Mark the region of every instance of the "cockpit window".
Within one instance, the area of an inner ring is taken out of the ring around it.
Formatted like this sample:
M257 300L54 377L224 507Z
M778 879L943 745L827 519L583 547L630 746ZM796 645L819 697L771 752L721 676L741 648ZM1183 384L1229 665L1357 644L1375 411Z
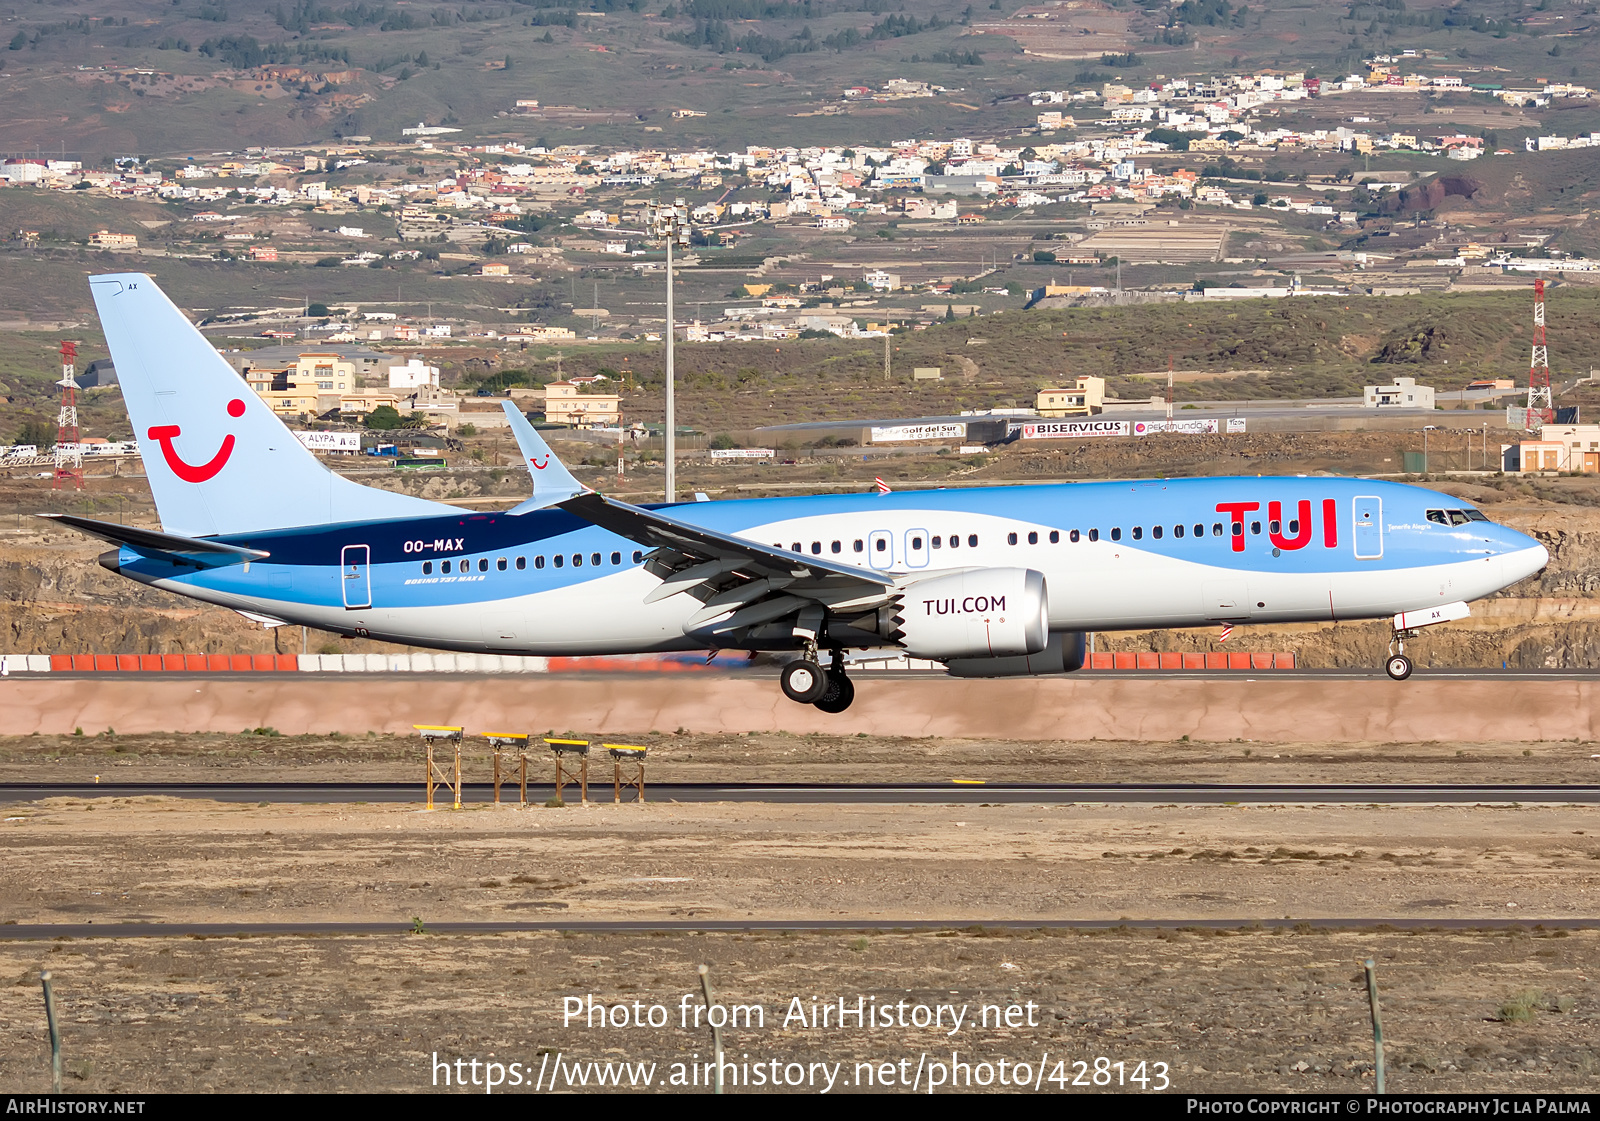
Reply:
M1425 512L1427 520L1440 524L1457 526L1477 521L1488 522L1488 518L1476 509L1430 509Z

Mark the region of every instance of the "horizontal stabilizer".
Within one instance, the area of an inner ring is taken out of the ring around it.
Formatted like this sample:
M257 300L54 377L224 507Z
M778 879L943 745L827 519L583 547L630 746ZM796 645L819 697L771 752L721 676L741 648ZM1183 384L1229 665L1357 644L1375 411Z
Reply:
M188 537L64 514L42 514L38 516L62 523L88 535L151 557L169 557L178 556L210 565L234 563L266 559L270 556L269 552L213 541Z

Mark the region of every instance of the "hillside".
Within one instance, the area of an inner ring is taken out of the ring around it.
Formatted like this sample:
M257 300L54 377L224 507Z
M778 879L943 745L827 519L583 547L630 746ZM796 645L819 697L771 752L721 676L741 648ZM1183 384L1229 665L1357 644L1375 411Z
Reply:
M500 135L621 144L744 145L758 126L763 140L798 144L941 134L988 134L1032 123L1032 109L1003 97L1033 89L1258 68L1346 72L1367 54L1406 46L1458 62L1462 70L1503 81L1595 72L1600 50L1587 9L1567 2L1529 12L1496 0L1410 7L1403 0L1327 6L1291 1L1079 4L1038 8L1009 1L923 0L914 6L888 0L608 0L345 4L292 0L270 6L234 0L61 0L48 6L11 0L0 8L9 41L0 52L0 149L72 152L86 156L319 143L350 135L390 136L419 120L462 127L465 139ZM926 81L952 91L937 98L842 107L841 89L894 77ZM526 121L504 118L518 98L539 98L547 111ZM1571 14L1554 49L1548 33Z

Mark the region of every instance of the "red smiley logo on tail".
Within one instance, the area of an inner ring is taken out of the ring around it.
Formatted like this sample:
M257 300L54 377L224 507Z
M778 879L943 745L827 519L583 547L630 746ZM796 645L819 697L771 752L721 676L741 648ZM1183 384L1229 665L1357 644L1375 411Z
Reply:
M544 462L540 462L537 457L530 457L529 461L536 470L544 470L549 460L548 454L545 458Z
M179 425L154 426L147 431L148 438L159 443L166 462L175 474L184 481L197 484L210 480L218 474L229 460L236 441L232 434L225 435L218 452L208 463L193 465L183 460L174 447L172 441L182 433ZM242 400L234 399L227 404L227 411L232 417L242 416L246 408Z

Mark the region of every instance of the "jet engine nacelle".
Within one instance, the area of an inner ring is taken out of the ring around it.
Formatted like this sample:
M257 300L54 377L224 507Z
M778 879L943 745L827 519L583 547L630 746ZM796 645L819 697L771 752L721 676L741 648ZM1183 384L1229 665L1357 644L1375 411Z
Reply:
M1006 657L953 658L946 663L949 674L956 677L984 677L988 678L1060 674L1078 671L1084 665L1086 650L1086 637L1084 632L1052 632L1044 649L1036 654Z
M1048 642L1048 603L1044 576L1038 571L1016 568L987 568L962 571L915 581L901 592L895 614L895 636L910 656L943 661L953 658L984 658L1038 654Z

